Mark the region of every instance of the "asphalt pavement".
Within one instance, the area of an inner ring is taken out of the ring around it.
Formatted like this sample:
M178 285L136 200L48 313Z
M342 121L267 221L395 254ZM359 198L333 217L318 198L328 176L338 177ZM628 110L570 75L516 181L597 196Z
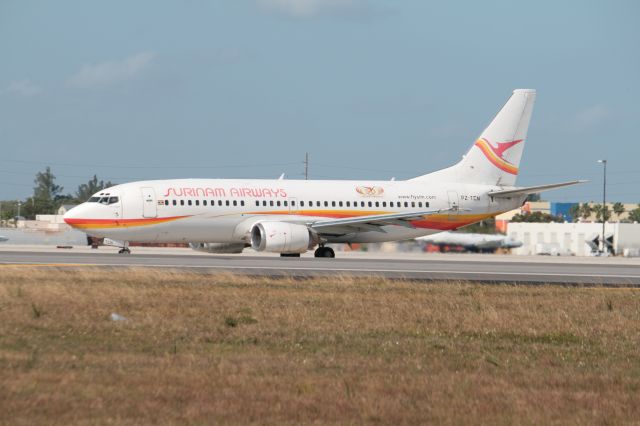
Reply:
M640 262L636 259L584 259L530 258L514 256L484 255L432 255L423 253L408 255L383 253L350 255L338 252L335 259L304 257L298 258L287 258L250 254L232 255L199 253L183 249L147 250L135 247L132 254L119 254L109 249L90 250L58 249L12 249L4 245L0 251L0 267L22 267L32 265L43 267L74 268L91 266L100 267L144 267L160 269L177 269L211 273L226 271L243 274L278 277L282 276L307 277L346 275L364 277L384 277L428 281L443 280L494 283L594 285L640 286Z

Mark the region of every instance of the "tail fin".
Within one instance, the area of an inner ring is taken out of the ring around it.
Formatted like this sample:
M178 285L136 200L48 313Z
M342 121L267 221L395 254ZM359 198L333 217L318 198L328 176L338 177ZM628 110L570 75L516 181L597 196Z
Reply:
M516 89L513 94L460 162L452 167L412 179L413 180L427 180L452 181L504 186L513 186L515 183L536 95L535 89Z

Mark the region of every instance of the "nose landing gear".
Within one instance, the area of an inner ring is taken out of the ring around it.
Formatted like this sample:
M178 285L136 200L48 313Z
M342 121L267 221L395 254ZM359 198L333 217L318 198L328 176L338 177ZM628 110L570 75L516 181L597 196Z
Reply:
M335 253L333 249L322 245L316 249L314 253L314 257L318 258L319 257L331 258L335 258Z
M122 241L105 238L104 241L104 245L112 246L116 247L120 247L119 254L130 254L131 252L129 248L129 242L127 241Z

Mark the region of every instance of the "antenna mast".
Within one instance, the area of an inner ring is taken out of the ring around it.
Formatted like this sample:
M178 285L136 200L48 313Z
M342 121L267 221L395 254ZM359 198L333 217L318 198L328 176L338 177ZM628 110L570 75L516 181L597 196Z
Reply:
M308 180L308 176L309 158L309 152L305 153L305 159L304 163L305 167L305 180Z

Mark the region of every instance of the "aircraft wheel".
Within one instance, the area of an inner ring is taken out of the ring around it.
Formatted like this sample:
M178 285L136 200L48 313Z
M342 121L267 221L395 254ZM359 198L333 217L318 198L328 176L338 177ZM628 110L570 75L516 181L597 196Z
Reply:
M333 258L335 257L335 253L333 249L329 247L319 247L314 253L314 257L318 257Z
M129 248L122 248L119 252L119 254L130 254L131 252Z

